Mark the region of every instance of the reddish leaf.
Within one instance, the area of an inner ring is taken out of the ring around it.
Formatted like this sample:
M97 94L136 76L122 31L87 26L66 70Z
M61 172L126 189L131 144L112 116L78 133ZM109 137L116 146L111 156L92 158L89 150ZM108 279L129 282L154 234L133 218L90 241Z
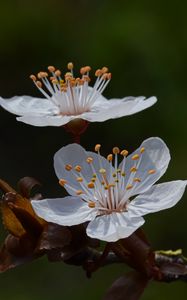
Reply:
M50 223L48 223L45 227L43 232L40 238L37 249L40 250L44 250L61 249L65 246L69 244L72 236L70 231L68 227L62 226L56 224Z
M148 282L148 279L141 274L136 272L133 272L121 277L114 282L111 287L107 292L104 298L104 300L137 300L141 297Z
M21 179L20 179L18 183L18 188L20 193L23 197L30 198L30 194L33 188L37 186L41 186L41 185L35 178L29 177L25 177Z

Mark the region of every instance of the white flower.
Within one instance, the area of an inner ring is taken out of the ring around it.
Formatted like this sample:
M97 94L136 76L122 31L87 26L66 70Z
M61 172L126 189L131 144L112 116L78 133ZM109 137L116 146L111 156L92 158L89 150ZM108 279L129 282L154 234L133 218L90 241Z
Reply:
M51 74L51 78L47 72L39 72L37 76L33 75L30 76L36 86L44 96L46 98L36 98L28 96L17 96L10 99L6 99L0 98L0 104L3 108L12 113L18 115L17 120L35 126L62 126L75 119L83 119L92 122L99 122L134 114L151 106L158 100L154 97L150 97L146 101L145 97L128 97L121 99L112 99L109 101L101 95L111 79L111 75L106 67L99 69L95 72L97 79L93 87L89 86L90 79L89 74L91 68L88 66L80 69L81 78L75 78L73 72L73 64L69 62L68 67L70 72L67 72L63 79L61 76L61 71L56 69L52 66L47 67Z
M120 151L118 147L113 147L113 154L109 154L106 159L100 155L100 145L96 145L96 150L99 154L85 151L82 147L77 144L71 144L60 149L54 156L54 167L60 183L68 192L71 196L58 199L46 199L39 201L32 201L32 205L36 213L46 221L68 226L75 225L88 221L87 232L88 236L110 242L127 237L131 234L144 223L143 215L172 207L179 201L183 194L187 181L174 181L153 185L165 172L168 166L170 159L170 153L165 143L159 138L149 138L143 142L139 148L129 156L127 150ZM123 158L118 167L118 158L120 154ZM114 166L111 164L114 159Z

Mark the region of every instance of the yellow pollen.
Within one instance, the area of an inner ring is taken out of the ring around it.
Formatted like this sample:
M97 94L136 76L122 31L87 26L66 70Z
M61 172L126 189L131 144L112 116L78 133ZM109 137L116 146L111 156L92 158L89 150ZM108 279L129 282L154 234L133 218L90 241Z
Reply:
M112 150L113 154L119 154L120 153L120 149L118 147L114 147Z
M137 170L137 168L135 167L131 167L130 172L136 172Z
M65 167L65 168L67 171L71 171L72 170L72 166L69 164L68 163Z
M95 208L95 202L92 201L88 203L88 206L91 208Z
M93 162L93 158L91 157L89 157L86 159L87 163L92 163Z
M65 179L60 179L59 182L59 183L63 188L64 186L67 182Z
M126 190L129 190L134 186L130 184L126 186Z
M137 154L133 155L131 159L134 160L138 160L140 156L138 155L140 154Z
M81 172L82 169L80 165L75 166L74 168L77 172Z
M106 184L104 187L105 190L108 190L109 188L108 184L107 186Z
M127 150L123 150L119 153L123 156L127 156L128 155L128 151Z
M50 73L55 72L55 67L53 66L48 66L49 73L50 72L52 72Z
M67 65L68 70L72 70L73 68L74 67L72 62L69 62Z
M105 174L106 172L107 171L103 168L102 167L99 171L101 174Z
M141 182L141 179L137 177L132 180L135 182Z
M79 182L82 182L83 180L83 178L82 177L78 177L75 179Z
M108 162L109 161L112 161L113 159L113 154L109 154L107 157Z
M151 168L148 172L148 174L152 174L156 173L156 170L152 169Z
M140 153L142 153L146 150L145 149L143 146L140 150Z
M30 74L30 80L31 78L34 82L35 81L37 80L36 76L32 74L31 76Z
M96 144L95 147L95 151L98 152L100 150L101 146L100 144Z
M84 193L82 190L77 190L76 193L76 195L80 195Z
M87 188L91 188L91 189L95 187L95 186L94 182L89 182L87 186L89 187Z
M125 175L126 175L124 171L123 173L122 171L121 176L125 177Z
M42 84L41 81L36 81L36 85L40 88L42 88Z

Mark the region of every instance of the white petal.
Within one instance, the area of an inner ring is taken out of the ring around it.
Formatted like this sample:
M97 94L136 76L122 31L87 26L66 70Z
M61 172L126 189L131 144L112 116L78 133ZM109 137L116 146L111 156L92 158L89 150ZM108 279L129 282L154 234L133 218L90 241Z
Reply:
M129 236L140 227L144 223L144 219L141 217L134 218L130 219L129 215L126 211L125 213L113 213L109 215L107 215L99 216L88 224L87 231L88 236L105 241L110 242L114 242L120 239L125 238Z
M17 117L17 120L27 124L41 127L46 126L61 126L66 124L75 118L71 116L54 115L40 114L42 115L32 114L25 114L25 115L21 117Z
M141 193L145 192L149 188L164 174L168 166L170 159L170 155L169 150L163 140L157 137L151 137L153 138L146 139L140 146L137 150L127 157L125 165L125 172L126 174L124 184L124 188L128 184L132 184L133 188L129 192L130 196ZM130 170L132 166L136 166L138 170L134 173L131 173ZM139 154L140 158L134 161L132 158L135 154ZM134 177L141 179L141 182L133 182ZM155 174L148 174L148 170L155 170ZM145 148L145 151L140 155L140 148ZM122 162L119 166L119 168L122 168Z
M12 113L18 115L31 114L36 114L34 113L41 114L47 114L57 112L57 107L50 101L46 99L42 98L36 98L28 96L15 96L15 97L8 99L4 99L0 97L0 104L3 108Z
M107 121L105 120L117 118L134 114L147 108L151 106L157 101L156 97L151 97L147 99L143 97L139 97L135 98L131 97L130 97L119 100L120 99L112 100L108 100L108 104L105 105L98 108L94 110L94 106L91 112L84 113L82 116L83 119L93 122L95 121L98 122Z
M153 186L145 193L136 197L136 198L132 200L128 207L128 209L130 216L134 217L146 215L146 214L155 212L173 207L181 198L185 190L186 184L187 186L187 181L177 180L179 181L174 181L158 184Z
M63 147L55 154L54 159L54 166L56 174L59 179L63 178L63 179L67 180L67 183L72 186L75 190L82 190L82 188L79 182L77 182L76 177L78 177L81 175L79 173L73 170L74 171L67 171L64 167L68 164L72 165L73 169L76 165L80 165L82 169L81 172L83 177L86 179L87 182L85 185L87 189L87 184L91 179L93 176L93 171L91 167L91 165L86 162L86 159L90 156L94 159L92 163L98 176L100 176L99 169L100 169L99 161L98 163L99 158L97 154L92 152L86 152L83 147L77 144L71 144L64 147ZM104 157L100 156L100 160L102 167L106 169L108 173L110 169L110 165L109 163ZM74 195L77 193L65 185L65 187L69 194ZM90 189L90 193L93 194L94 190ZM85 198L83 193L81 197ZM87 195L86 198L87 200Z
M82 198L67 196L69 197L53 199L35 200L31 201L34 210L38 216L42 218L48 222L52 222L61 225L68 226L77 225L93 219L95 218L97 211L96 209L87 207L89 205L80 199Z

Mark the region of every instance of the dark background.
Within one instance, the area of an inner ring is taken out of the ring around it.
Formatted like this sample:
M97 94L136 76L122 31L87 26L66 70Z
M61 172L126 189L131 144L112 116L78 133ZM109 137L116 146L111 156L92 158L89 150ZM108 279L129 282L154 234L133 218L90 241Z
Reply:
M108 0L28 1L0 1L0 94L6 98L16 95L27 95L40 96L29 78L30 74L44 69L49 65L54 65L65 71L67 62L73 61L78 72L80 66L91 65L94 70L105 65L109 67L113 75L112 80L104 94L107 98L144 95L148 97L155 94L158 98L158 103L151 108L136 115L100 123L92 123L82 139L82 144L90 150L97 143L102 143L105 155L115 145L133 150L148 136L160 136L165 140L171 150L172 160L167 173L162 180L186 179L187 151L186 130L187 96L186 74L187 66L187 3L183 0L148 0L126 0L116 1ZM53 170L53 155L61 147L71 141L63 128L48 127L38 128L17 122L14 115L0 109L0 177L6 180L15 187L18 180L24 176L34 176L42 182L44 195L54 197L63 195L63 190L58 186L58 182ZM85 275L81 269L57 263L50 264L43 258L32 263L0 275L0 294L2 299L10 300L73 299L100 299L111 282L126 271L126 266L115 266L106 268L96 273L91 280L86 279ZM147 216L144 227L152 243L154 249L173 249L182 248L187 255L186 225L187 195L186 194L174 209ZM142 299L186 299L187 287L184 283L164 284L151 283Z

